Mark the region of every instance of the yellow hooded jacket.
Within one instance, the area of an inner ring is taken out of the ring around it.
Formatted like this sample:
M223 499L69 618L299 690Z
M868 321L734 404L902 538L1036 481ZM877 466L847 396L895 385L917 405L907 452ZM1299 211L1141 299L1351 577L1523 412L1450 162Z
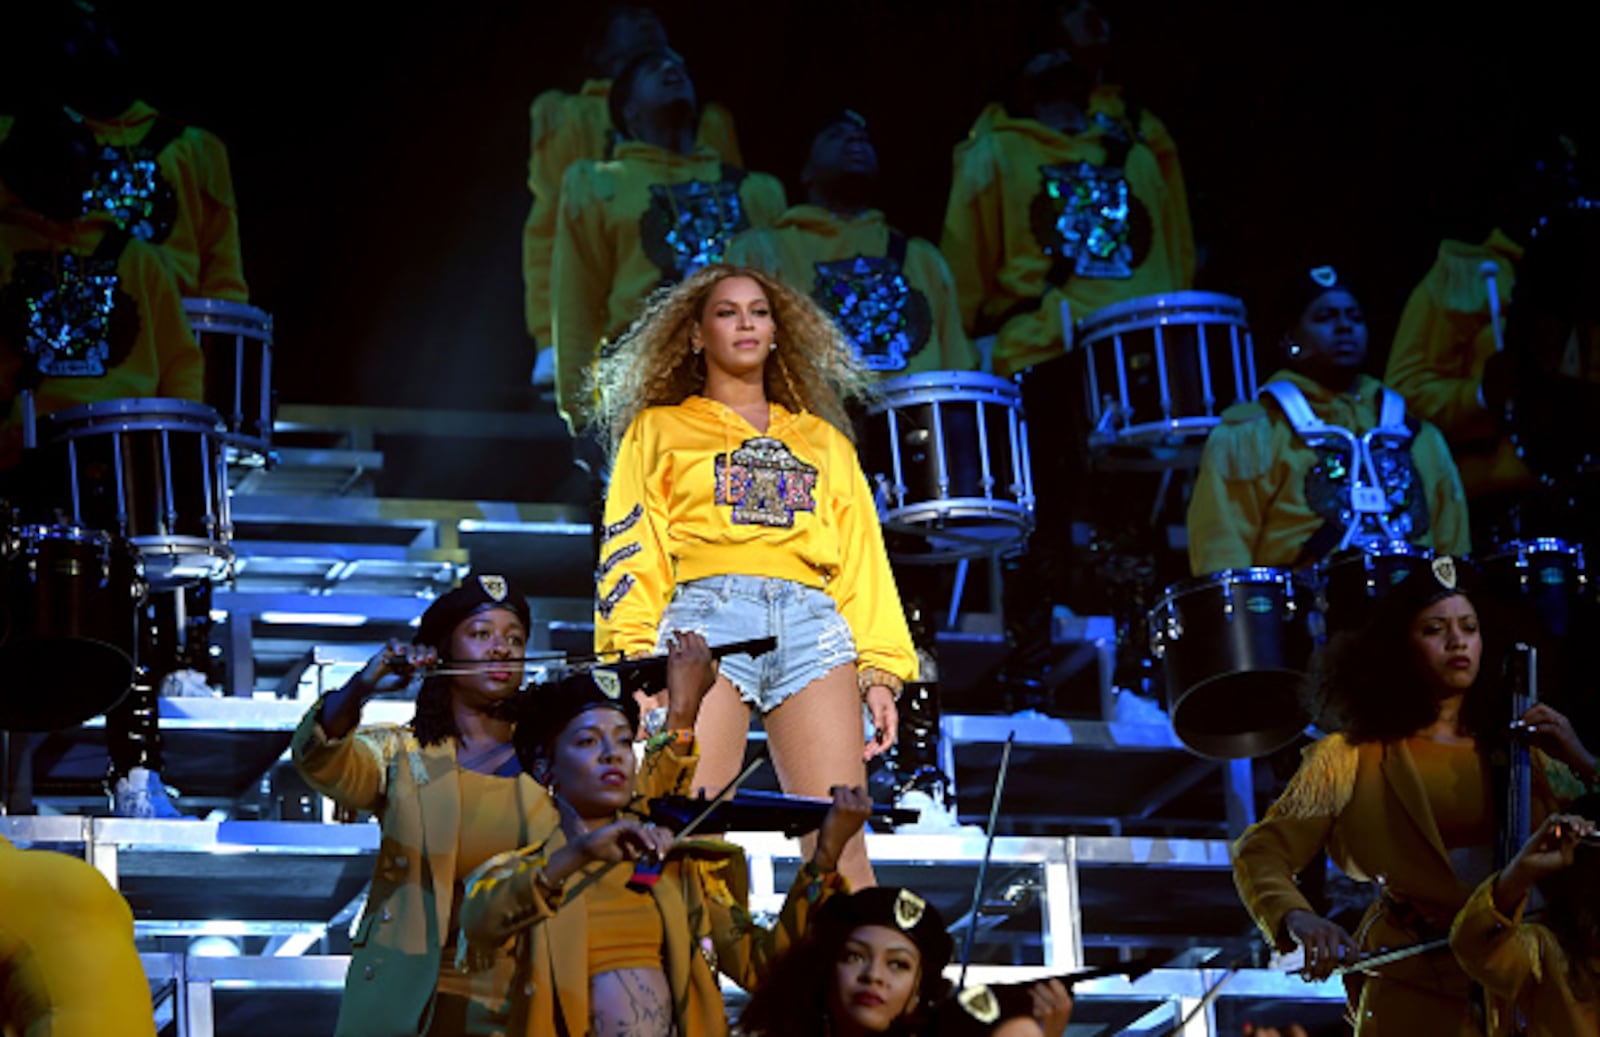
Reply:
M22 443L21 408L14 405L27 371L38 361L43 375L35 389L35 412L40 416L86 403L122 398L167 397L200 401L204 390L204 358L187 323L173 276L153 247L129 239L114 262L94 257L107 226L91 222L59 224L20 207L15 197L0 189L0 312L10 316L0 323L0 405L8 409L0 434L0 469L16 462ZM71 344L54 343L48 330L31 327L27 300L42 287L62 290L85 307L85 314L109 304L101 316L79 323L79 328L101 326L104 330L76 336Z
M0 836L0 1032L19 1037L154 1037L156 1032L148 985L135 945L133 916L128 904L95 868L78 858L50 850L23 850Z
M1187 524L1191 569L1195 575L1251 566L1289 567L1317 560L1301 557L1308 541L1347 503L1319 492L1322 456L1298 435L1275 403L1253 402L1231 406L1207 439L1188 511ZM1468 553L1470 541L1465 498L1453 461L1439 431L1424 421L1413 433L1409 453L1415 481L1411 515L1420 521L1411 541L1455 555ZM1377 425L1383 387L1376 379L1360 375L1353 393L1334 393L1308 378L1281 370L1268 382L1286 381L1300 388L1316 417L1360 435Z
M1447 239L1440 243L1435 264L1412 292L1401 315L1384 376L1385 382L1403 395L1414 412L1436 425L1451 444L1467 496L1531 487L1534 477L1478 398L1484 367L1495 348L1486 283L1481 271L1485 261L1497 266L1496 288L1503 314L1509 306L1523 249L1496 228L1481 245Z
M940 252L930 243L919 238L903 239L903 260L896 269L890 254L891 229L882 212L873 208L851 216L837 215L822 207L808 204L791 207L772 227L744 231L727 247L727 262L767 271L799 292L817 299L836 319L871 368L885 377L934 370L973 370L978 356L964 330L952 276ZM897 276L903 276L904 293L881 292Z
M523 232L523 265L525 316L528 332L542 350L551 344L550 281L560 187L565 170L580 160L603 160L609 158L615 135L607 106L612 82L607 79L589 79L575 95L552 89L539 94L530 106L530 147L528 187L533 199ZM724 162L737 167L743 166L731 112L713 101L702 108L696 143L713 149Z
M807 413L794 414L772 402L769 429L762 435L726 405L693 395L679 405L647 408L633 420L618 450L607 499L597 592L596 649L630 655L655 651L658 624L676 585L705 577L736 574L791 580L829 593L853 633L860 669L875 668L908 682L917 676L916 658L885 549L874 500L849 439L822 419Z
M967 140L956 146L941 249L953 272L965 326L975 337L996 331L993 370L1005 377L1063 353L1070 345L1070 331L1062 329L1061 303L1068 302L1072 323L1111 303L1184 289L1192 275L1194 251L1185 202L1175 200L1156 154L1109 117L1095 121L1080 135L1063 134L1031 119L1012 117L994 104L983 114ZM1110 165L1113 155L1124 152L1120 166Z
M102 148L102 167L123 170L153 158L161 179L175 196L176 208L164 215L156 213L134 235L158 247L174 274L182 296L215 298L244 302L250 297L243 273L234 188L226 149L220 138L196 126L175 126L155 109L139 100L118 116L105 120L84 116L84 122ZM150 157L144 141L158 133L164 142L155 155ZM112 216L102 209L91 218L110 220ZM151 185L153 191L162 192L161 185Z
M618 144L612 161L575 163L563 177L551 283L558 408L574 427L585 425L591 404L586 380L602 346L630 327L653 289L675 283L702 266L721 260L730 238L745 228L770 225L785 209L784 189L774 177L727 167L713 150L701 146L685 156L637 140Z

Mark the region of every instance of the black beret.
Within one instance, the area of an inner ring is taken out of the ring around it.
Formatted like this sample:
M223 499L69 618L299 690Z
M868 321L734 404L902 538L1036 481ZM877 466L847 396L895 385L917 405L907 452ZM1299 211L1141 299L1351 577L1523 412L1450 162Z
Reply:
M603 707L616 710L626 718L631 729L638 729L640 714L638 702L615 673L601 668L573 670L553 682L536 686L519 695L519 709L513 741L523 769L532 773L534 760L548 754L550 747L571 720L590 709Z
M525 597L504 575L488 574L473 574L458 587L436 599L423 614L413 640L415 644L432 646L443 653L454 630L463 621L479 612L492 608L504 608L516 613L525 629L531 627L530 611Z

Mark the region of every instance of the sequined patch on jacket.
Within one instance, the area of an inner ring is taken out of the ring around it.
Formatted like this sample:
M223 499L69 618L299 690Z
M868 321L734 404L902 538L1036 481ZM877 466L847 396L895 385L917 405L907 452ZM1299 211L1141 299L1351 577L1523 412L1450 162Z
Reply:
M17 255L10 283L0 290L0 336L16 344L44 377L99 378L128 357L141 326L135 301L121 290L116 261L68 252L26 251Z
M89 216L101 211L110 216L117 226L138 240L159 244L167 239L175 223L178 209L176 194L160 170L155 155L140 144L124 148L105 145L96 157L91 172L91 185L82 195L82 215Z
M664 282L676 283L705 266L722 261L727 243L734 234L750 226L737 188L742 177L727 174L717 182L696 181L650 185L650 202L640 222L640 243L646 255L661 271Z
M907 282L900 264L887 257L857 256L851 259L816 263L813 297L830 313L854 344L867 369L883 371L904 371L910 358L920 352L929 342L932 326L932 309L925 295Z
M1142 202L1134 196L1121 166L1099 166L1084 161L1073 165L1045 165L1040 167L1040 189L1029 208L1034 237L1046 255L1054 258L1049 280L1060 285L1070 276L1101 279L1128 279L1148 255L1151 241L1150 219Z
M814 493L819 470L796 457L782 441L769 437L753 437L729 454L719 454L715 461L716 484L715 499L717 504L731 506L733 523L793 528L795 512L814 512L816 507Z

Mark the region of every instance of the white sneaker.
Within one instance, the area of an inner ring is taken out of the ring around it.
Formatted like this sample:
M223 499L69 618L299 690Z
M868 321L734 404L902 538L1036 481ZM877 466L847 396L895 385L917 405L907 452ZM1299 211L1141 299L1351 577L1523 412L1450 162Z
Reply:
M161 780L159 773L142 767L133 767L126 776L117 779L113 794L113 816L125 818L158 819L183 819L188 816L179 812L173 803L171 795Z
M220 697L220 690L212 687L208 682L204 674L192 669L183 669L168 674L163 678L160 689L161 696L170 698L189 697Z

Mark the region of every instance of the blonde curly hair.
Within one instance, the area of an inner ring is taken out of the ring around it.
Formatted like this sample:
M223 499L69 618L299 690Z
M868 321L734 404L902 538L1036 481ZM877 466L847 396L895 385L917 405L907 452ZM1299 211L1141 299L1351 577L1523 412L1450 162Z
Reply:
M762 271L716 263L699 270L675 286L665 287L652 294L639 318L598 362L593 381L598 399L593 426L613 455L632 420L647 407L677 404L704 389L706 374L704 358L691 350L690 328L701 320L715 284L730 277L748 277L760 286L772 307L778 345L764 368L765 397L793 412L806 411L823 418L853 440L853 430L845 405L852 399L870 396L873 382L849 341L820 306Z

